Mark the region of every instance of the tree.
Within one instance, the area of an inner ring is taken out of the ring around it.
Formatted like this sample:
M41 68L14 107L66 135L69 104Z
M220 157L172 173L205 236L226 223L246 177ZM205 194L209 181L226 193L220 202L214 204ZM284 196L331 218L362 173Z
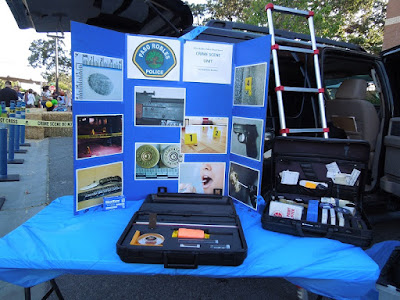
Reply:
M389 2L386 0L376 0L372 5L372 9L366 10L357 18L350 24L346 27L344 32L342 38L349 42L361 45L365 49L373 53L379 53L382 49L385 22L387 3Z
M31 54L28 58L29 64L34 68L45 68L45 72L42 73L43 78L47 80L47 82L51 82L54 75L55 79L55 65L56 67L55 50L56 44L55 39L46 40L38 39L39 40L34 40L29 48ZM65 46L64 42L61 39L58 43L58 56L59 78L70 80L71 64L71 53L66 51L63 47Z
M249 7L253 0L208 0L206 5L207 9L207 13L214 19L224 20L231 21L239 21L244 20L244 11L246 7Z
M71 91L72 89L72 78L70 74L68 73L62 72L60 73L59 74L59 89L65 91ZM56 72L52 72L46 79L48 84L51 85L55 85L56 78L55 73Z
M274 5L289 7L304 10L311 10L315 12L314 20L316 35L332 39L344 41L358 44L363 47L368 51L376 53L380 51L383 40L383 31L386 12L386 7L388 0L291 0L277 0L273 1ZM266 1L262 0L208 0L207 9L212 18L224 20L241 22L259 26L267 27L267 16L265 10ZM273 14L274 18L274 25L278 28L296 32L309 33L309 29L305 19L302 23L299 18L283 14Z
M207 6L204 4L196 4L185 2L190 8L190 9L194 18L195 16L197 20L197 25L201 25L200 18L204 17L205 14L207 10Z

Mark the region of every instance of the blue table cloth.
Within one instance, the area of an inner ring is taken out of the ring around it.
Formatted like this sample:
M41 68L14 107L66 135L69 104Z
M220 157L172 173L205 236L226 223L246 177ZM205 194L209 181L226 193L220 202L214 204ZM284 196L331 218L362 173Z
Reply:
M163 265L147 264L130 264L122 262L116 252L116 243L133 214L140 206L143 201L128 201L126 209L109 211L93 210L81 215L73 215L73 196L66 196L57 199L35 216L0 240L0 279L24 287L29 287L64 274L118 274L153 275L157 274L201 276L225 278L236 277L282 277L315 293L337 299L354 299L362 297L373 289L380 272L378 264L361 248L324 238L303 238L268 231L261 228L260 214L240 204L235 205L242 224L248 246L248 254L242 265L236 267L214 266L200 266L196 269L165 269Z

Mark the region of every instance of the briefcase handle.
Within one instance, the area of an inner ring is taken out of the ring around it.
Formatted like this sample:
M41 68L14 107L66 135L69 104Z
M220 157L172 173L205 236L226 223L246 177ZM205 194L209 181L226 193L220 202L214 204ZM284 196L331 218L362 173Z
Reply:
M198 254L192 254L193 258L193 263L170 263L169 254L171 253L165 252L163 253L164 267L165 268L169 268L188 269L196 269L198 266ZM170 254L173 255L177 255L175 254Z
M332 236L333 230L332 228L328 228L328 229L325 235L325 233L321 233L321 231L315 228L307 226L302 226L301 222L297 222L296 225L296 229L299 236L304 237L308 236L309 237L316 237L331 238ZM314 235L307 235L304 233L311 233Z

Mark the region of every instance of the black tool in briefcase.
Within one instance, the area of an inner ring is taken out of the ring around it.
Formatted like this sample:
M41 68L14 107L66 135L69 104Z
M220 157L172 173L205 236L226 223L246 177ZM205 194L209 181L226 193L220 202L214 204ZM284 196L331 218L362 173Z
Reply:
M216 265L237 266L243 262L247 254L247 246L241 225L230 197L218 195L167 193L167 188L159 188L158 193L148 195L141 207L134 215L117 242L117 253L123 262L134 263L145 263L164 264L164 268L195 268L199 265Z
M317 237L324 237L363 247L369 246L372 239L372 229L362 210L362 199L365 183L365 178L369 157L369 144L363 141L353 140L297 137L277 137L274 142L272 150L272 164L273 190L265 194L266 207L262 216L262 228L269 230L298 236Z

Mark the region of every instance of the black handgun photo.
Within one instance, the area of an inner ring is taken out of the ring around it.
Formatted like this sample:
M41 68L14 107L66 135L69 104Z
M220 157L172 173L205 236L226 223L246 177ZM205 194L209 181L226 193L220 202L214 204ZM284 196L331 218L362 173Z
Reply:
M249 157L253 158L257 158L258 152L256 142L258 135L257 129L256 125L252 124L242 124L234 123L233 125L233 129L234 133L238 134L238 142L246 144L246 155Z

